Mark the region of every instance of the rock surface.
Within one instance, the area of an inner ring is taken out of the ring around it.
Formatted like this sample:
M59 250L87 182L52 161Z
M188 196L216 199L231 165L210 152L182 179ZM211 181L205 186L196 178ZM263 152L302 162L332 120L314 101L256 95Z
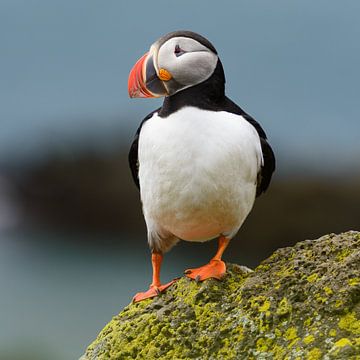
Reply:
M223 281L209 280L199 284L184 277L159 297L128 306L110 321L87 350L81 360L120 359L308 359L360 359L360 233L351 231L340 235L330 234L315 240L306 240L292 247L279 249L253 271L237 265L228 264L227 274Z

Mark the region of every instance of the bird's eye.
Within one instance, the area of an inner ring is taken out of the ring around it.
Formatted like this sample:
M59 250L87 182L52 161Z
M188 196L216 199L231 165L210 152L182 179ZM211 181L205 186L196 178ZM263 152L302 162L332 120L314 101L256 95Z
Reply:
M174 50L174 54L178 57L184 54L185 52L185 51L181 49L179 45L176 45Z

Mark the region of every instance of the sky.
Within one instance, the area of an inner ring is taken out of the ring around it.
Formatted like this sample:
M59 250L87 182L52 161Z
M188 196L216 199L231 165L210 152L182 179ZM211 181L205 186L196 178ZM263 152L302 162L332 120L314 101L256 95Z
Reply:
M185 29L201 33L215 45L225 68L228 96L259 121L265 129L281 164L290 168L336 171L343 168L354 170L360 166L360 125L358 111L360 80L360 2L354 0L340 1L303 1L227 0L223 2L182 0L177 2L161 1L141 2L86 0L59 1L31 0L1 0L0 8L0 163L20 164L48 157L56 153L65 154L92 149L103 151L129 145L141 119L162 103L159 99L129 99L127 92L127 77L132 66L157 38L170 31Z

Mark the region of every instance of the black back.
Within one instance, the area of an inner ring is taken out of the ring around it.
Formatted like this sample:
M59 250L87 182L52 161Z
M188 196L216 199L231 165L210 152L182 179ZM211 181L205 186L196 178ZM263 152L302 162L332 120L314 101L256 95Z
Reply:
M133 179L137 187L140 189L140 187L138 175L139 164L138 159L138 143L141 129L144 123L152 117L155 112L159 112L161 108L158 108L149 114L143 119L138 128L136 132L129 152L128 157L129 164Z
M162 107L154 111L145 117L141 123L137 131L129 153L129 164L135 184L140 189L138 175L138 141L142 126L146 121L152 117L155 112L158 112L159 116L165 118L185 106L193 106L201 109L213 111L224 111L242 116L255 128L260 138L264 162L258 175L257 190L257 196L266 191L270 183L272 175L275 169L275 157L272 149L267 140L266 134L260 125L256 120L246 113L235 103L225 96L225 78L223 68L219 59L217 66L214 72L210 78L202 83L179 92L165 99Z

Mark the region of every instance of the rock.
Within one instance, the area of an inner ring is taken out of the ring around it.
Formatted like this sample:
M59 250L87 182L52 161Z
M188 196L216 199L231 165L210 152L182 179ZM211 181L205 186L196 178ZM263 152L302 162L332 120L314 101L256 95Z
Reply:
M306 240L291 247L279 249L253 271L237 265L229 264L226 277L221 281L209 280L199 284L184 277L159 297L128 306L110 321L100 333L95 341L88 347L82 360L119 359L303 359L360 359L360 232L350 231L339 235L331 234L315 240Z

